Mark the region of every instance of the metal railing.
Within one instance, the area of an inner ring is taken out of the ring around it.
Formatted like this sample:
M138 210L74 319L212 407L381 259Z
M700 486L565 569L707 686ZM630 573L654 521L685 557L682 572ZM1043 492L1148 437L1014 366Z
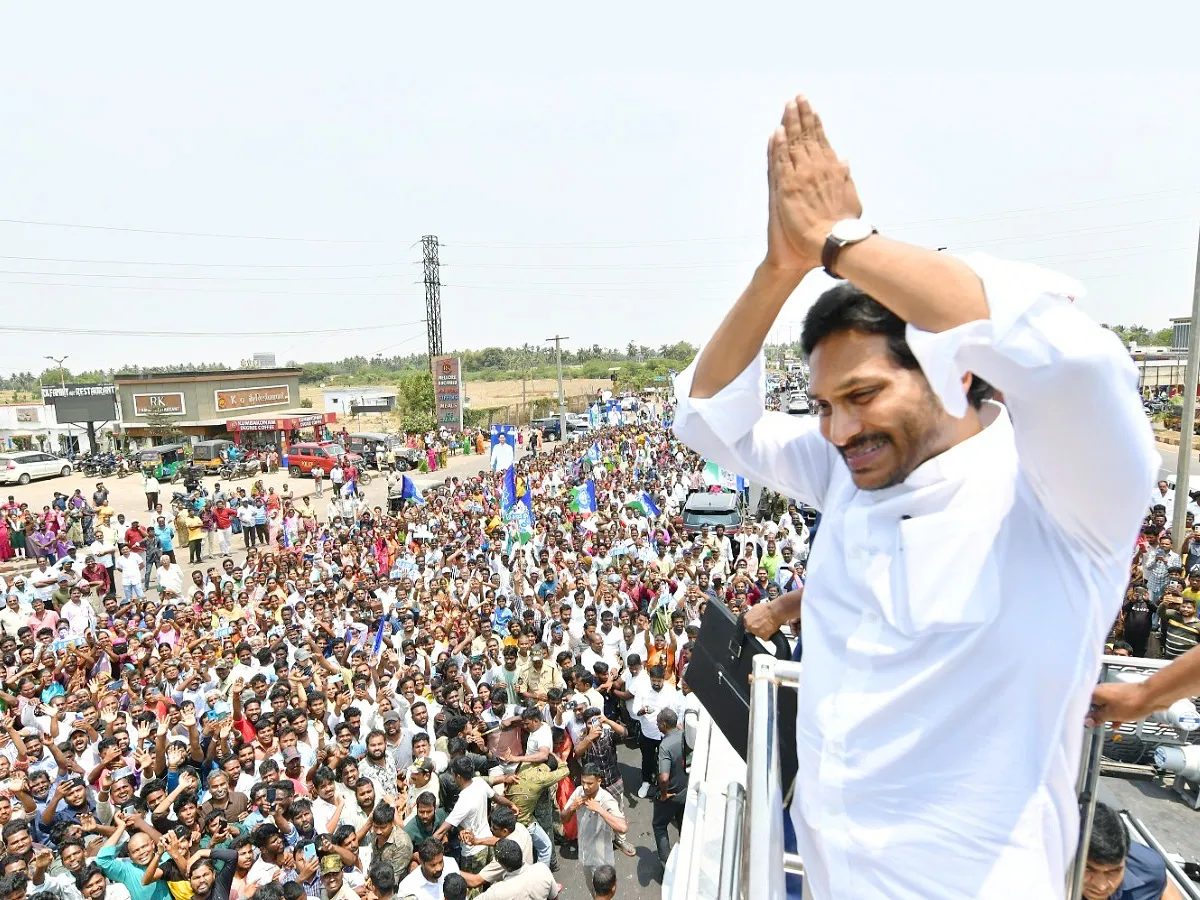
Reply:
M727 792L717 900L751 900L784 897L785 874L803 874L803 862L797 854L785 852L783 829L783 799L778 739L778 693L781 688L796 689L800 685L801 663L779 660L763 653L754 659L750 699L746 786L731 782ZM1094 817L1105 737L1104 725L1085 729L1077 786L1080 818L1079 842L1067 872L1067 900L1080 900ZM1146 843L1162 855L1173 878L1191 900L1200 900L1200 895L1177 863L1173 862L1140 821L1127 813L1123 814ZM1099 680L1107 680L1110 669L1160 668L1166 661L1104 657Z

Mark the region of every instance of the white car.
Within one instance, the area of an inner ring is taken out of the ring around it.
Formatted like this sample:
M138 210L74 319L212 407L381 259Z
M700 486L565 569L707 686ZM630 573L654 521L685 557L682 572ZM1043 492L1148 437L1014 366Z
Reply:
M0 453L0 483L6 484L17 483L24 485L37 478L60 476L69 476L73 470L71 464L68 460L38 451L16 451Z

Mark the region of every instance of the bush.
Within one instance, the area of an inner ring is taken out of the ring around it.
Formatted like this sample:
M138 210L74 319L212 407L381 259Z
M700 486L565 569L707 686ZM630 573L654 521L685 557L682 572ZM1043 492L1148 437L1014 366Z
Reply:
M302 398L299 404L300 408L313 408L313 401L309 398Z

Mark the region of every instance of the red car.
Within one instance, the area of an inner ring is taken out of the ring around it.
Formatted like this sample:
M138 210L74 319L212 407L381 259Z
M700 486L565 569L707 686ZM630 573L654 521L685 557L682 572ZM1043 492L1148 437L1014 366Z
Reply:
M296 443L290 446L287 453L289 476L294 477L301 477L310 473L314 467L322 469L327 475L339 459L352 463L358 468L362 469L363 459L359 454L347 452L339 443L332 441Z

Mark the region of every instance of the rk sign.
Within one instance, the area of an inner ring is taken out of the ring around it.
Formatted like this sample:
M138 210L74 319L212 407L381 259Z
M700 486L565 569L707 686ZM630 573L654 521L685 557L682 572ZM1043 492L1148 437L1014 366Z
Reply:
M133 395L135 417L145 417L153 414L166 415L184 415L186 411L184 397L179 391L170 393L137 393Z

